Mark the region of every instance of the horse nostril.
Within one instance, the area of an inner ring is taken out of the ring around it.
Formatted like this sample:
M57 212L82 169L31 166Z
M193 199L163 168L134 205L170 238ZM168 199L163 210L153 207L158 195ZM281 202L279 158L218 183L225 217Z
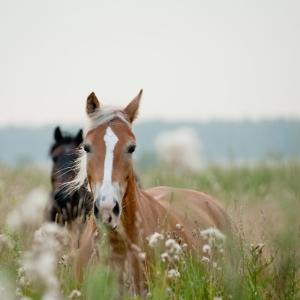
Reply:
M120 212L120 210L118 202L116 202L115 207L114 207L112 212L113 212L114 215L118 216Z

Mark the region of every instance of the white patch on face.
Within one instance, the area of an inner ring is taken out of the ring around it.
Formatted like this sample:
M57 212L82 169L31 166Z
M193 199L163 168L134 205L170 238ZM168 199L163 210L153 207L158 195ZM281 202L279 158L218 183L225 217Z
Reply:
M114 204L118 198L115 192L114 184L112 182L113 160L114 158L113 152L118 139L117 137L110 127L107 127L106 133L104 139L106 147L106 151L104 163L104 174L103 181L101 185L99 183L96 185L95 196L97 207L108 207Z
M112 180L113 157L113 154L114 148L118 140L117 136L114 133L110 127L108 127L105 134L104 139L106 147L106 152L104 164L104 172L103 185L110 184L111 186Z

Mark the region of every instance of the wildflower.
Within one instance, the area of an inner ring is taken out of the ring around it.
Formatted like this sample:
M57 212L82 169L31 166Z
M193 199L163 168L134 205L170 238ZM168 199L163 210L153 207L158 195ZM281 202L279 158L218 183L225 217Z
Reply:
M226 236L219 231L218 229L212 228L208 228L208 229L200 231L200 233L201 237L205 240L208 240L210 246L218 246L218 247L225 242Z
M22 267L18 269L18 276L16 281L19 286L22 287L28 288L31 284L32 283L28 275L25 267Z
M187 244L185 242L181 247L183 251L185 251L187 247Z
M23 267L18 270L18 278L17 282L20 287L25 287L34 283L38 282L44 287L43 300L52 299L61 299L61 294L58 279L56 276L56 266L58 261L57 257L59 252L68 242L66 233L66 229L62 228L55 224L45 223L39 229L34 232L32 250L24 253L23 262ZM68 257L63 255L62 260L66 263Z
M153 234L148 238L149 246L155 248L158 242L158 241L163 239L163 235L156 232Z
M72 290L71 294L68 296L68 299L77 299L81 296L81 292L77 290Z
M48 195L46 191L40 188L38 188L31 191L25 199L19 206L8 215L7 222L8 226L13 229L21 229L27 225L34 225L40 221L41 212L43 211L46 204L48 200Z
M165 243L165 245L167 249L167 251L161 255L161 260L164 262L173 262L175 263L179 261L182 253L182 247L173 239L168 239Z
M146 253L142 252L141 251L138 255L138 256L141 261L145 261L146 257Z
M176 242L175 240L171 239L170 239L166 241L165 246L170 249L169 250L170 253L179 254L183 251L182 250L181 246L177 243Z
M165 242L165 246L170 248L171 247L176 243L175 240L171 239L169 239Z
M16 287L15 294L17 297L18 298L24 297L23 296L21 289L21 288L18 287L17 289Z
M265 245L266 244L260 243L258 244L251 244L250 249L251 252L255 252L256 255L258 255L262 253L262 250Z
M174 269L172 269L168 271L168 278L172 278L170 279L180 277L180 272L179 274L178 270Z
M166 252L161 255L161 260L164 262L169 262L171 260L169 254Z
M207 244L203 246L202 250L204 253L209 255L211 252L211 247Z
M64 267L67 267L68 265L68 259L69 259L68 255L63 255L60 260L59 263L60 264Z
M203 256L201 260L203 263L209 263L210 261L211 260L207 257Z

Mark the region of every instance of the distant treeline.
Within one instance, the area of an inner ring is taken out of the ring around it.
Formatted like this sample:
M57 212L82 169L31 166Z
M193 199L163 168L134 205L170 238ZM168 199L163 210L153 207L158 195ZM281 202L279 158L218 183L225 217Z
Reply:
M225 161L229 159L244 160L251 160L262 159L271 154L286 157L294 156L300 158L300 120L269 120L256 122L247 121L235 122L227 122L215 121L206 123L186 122L167 122L159 121L139 122L134 125L133 129L137 139L137 155L140 156L144 153L154 153L154 148L155 140L158 134L164 131L170 131L180 127L192 127L197 133L202 145L201 153L203 158L209 161ZM0 163L9 164L17 164L29 162L50 162L49 153L50 146L53 142L53 129L60 123L52 126L46 126L39 128L22 128L10 127L0 128ZM61 126L61 130L72 133L77 133L79 126Z

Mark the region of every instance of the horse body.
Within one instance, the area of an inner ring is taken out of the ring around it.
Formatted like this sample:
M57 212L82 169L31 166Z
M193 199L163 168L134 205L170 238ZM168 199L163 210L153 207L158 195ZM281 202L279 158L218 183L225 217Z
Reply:
M87 177L94 201L94 213L88 221L82 237L78 259L77 274L79 280L83 280L83 271L92 261L92 265L100 259L104 252L98 248L104 232L109 251L109 264L119 273L121 282L126 272L131 279L134 293L140 293L145 289L144 264L149 266L154 254L146 238L155 232L173 233L179 223L184 229L178 242L182 244L186 243L192 251L196 252L202 249L204 242L192 233L212 227L226 234L230 234L231 224L229 216L219 202L210 196L196 191L166 187L156 187L144 191L139 188L134 178L132 154L135 148L135 138L130 127L136 117L142 92L124 109L105 109L101 107L94 93L88 97L86 109L91 123L85 128L84 150L78 161L79 174L74 182L78 187ZM140 249L148 255L144 263L139 258L138 252L133 249Z
M211 227L212 228L216 228L223 232L228 232L228 223L230 220L225 210L217 200L207 194L192 190L174 188L170 187L156 187L146 190L145 192L152 196L168 210L169 210L179 218L179 220L184 220L184 225L192 230L195 229L195 224L201 230Z

